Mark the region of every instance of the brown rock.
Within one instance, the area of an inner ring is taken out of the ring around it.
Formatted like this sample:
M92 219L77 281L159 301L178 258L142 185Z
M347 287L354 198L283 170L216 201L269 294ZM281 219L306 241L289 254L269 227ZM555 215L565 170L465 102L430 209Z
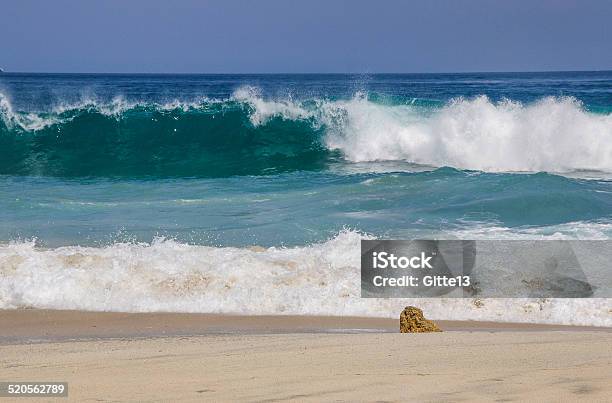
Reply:
M424 318L422 310L413 306L409 306L404 309L400 315L400 333L412 333L435 332L441 332L442 330L433 322Z

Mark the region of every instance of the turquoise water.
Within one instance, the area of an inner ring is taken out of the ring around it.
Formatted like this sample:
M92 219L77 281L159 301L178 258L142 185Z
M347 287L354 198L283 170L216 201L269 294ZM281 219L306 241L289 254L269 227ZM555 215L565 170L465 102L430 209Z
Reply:
M162 311L266 314L395 316L404 306L418 304L434 319L460 319L612 326L609 299L426 299L414 300L360 298L360 241L365 238L551 239L612 239L612 72L560 73L409 75L89 75L0 74L0 309L35 308L117 311ZM530 285L539 273L521 273L514 283ZM496 282L495 273L484 272L482 280ZM598 270L595 283L600 284L607 274ZM595 288L594 297L607 296Z
M530 234L609 237L612 212L612 72L591 73L547 73L432 75L275 75L271 76L71 75L3 74L0 80L0 241L36 239L39 245L105 245L121 241L150 241L159 236L190 243L219 246L274 245L305 245L330 239L345 228L379 237L434 237Z
M149 241L158 236L199 244L220 246L277 245L304 245L332 238L345 228L387 238L446 237L472 231L475 237L486 228L504 228L506 232L530 230L546 235L573 231L579 226L601 232L599 238L607 236L609 219L612 208L611 185L610 181L575 179L544 173L517 175L456 170L451 168L440 168L431 171L383 173L297 172L274 175L205 179L159 179L155 180L115 179L66 179L42 177L4 177L0 182L2 198L0 238L7 240L36 238L44 246L75 245L103 245L120 241Z

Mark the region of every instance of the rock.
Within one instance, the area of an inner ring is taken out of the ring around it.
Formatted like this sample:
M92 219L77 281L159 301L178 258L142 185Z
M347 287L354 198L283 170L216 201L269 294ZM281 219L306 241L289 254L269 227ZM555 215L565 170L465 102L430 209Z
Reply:
M436 332L441 332L442 330L433 322L424 318L422 310L413 306L409 306L404 309L400 315L400 333L413 333Z

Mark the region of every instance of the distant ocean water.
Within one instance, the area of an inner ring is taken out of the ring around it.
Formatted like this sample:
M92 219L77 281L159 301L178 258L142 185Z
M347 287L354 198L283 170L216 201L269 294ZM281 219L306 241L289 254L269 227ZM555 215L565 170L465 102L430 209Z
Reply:
M359 300L359 242L360 238L565 239L607 239L612 238L612 72L397 75L61 75L7 73L0 75L0 308L35 307L101 310L230 312L394 316L406 300ZM469 300L420 300L436 318L612 325L609 299L583 300L490 300L482 306Z

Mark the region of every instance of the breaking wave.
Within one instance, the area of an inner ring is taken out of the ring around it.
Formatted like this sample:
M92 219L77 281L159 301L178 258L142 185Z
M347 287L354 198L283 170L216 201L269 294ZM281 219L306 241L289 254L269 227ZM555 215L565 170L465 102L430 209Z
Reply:
M395 317L406 304L419 304L433 319L472 320L606 326L612 326L609 298L572 299L418 299L376 299L360 298L359 243L367 235L345 230L329 241L302 247L284 248L243 248L196 246L160 239L148 244L117 243L99 248L74 246L46 249L37 247L34 242L16 242L0 245L0 309L35 308L101 311L146 312L157 311L254 314L274 314Z
M16 112L7 97L0 93L0 174L63 176L177 176L222 177L236 175L259 175L300 170L320 170L335 162L405 161L426 166L451 166L455 168L496 172L529 171L570 172L584 170L612 172L612 114L590 113L577 99L548 97L527 105L510 100L494 102L484 96L468 99L456 99L445 105L405 102L384 102L360 92L349 100L315 99L299 100L285 99L275 100L265 99L256 88L244 87L237 90L232 97L222 100L202 99L194 102L134 103L118 98L109 103L85 101L77 105L62 105L45 112Z

